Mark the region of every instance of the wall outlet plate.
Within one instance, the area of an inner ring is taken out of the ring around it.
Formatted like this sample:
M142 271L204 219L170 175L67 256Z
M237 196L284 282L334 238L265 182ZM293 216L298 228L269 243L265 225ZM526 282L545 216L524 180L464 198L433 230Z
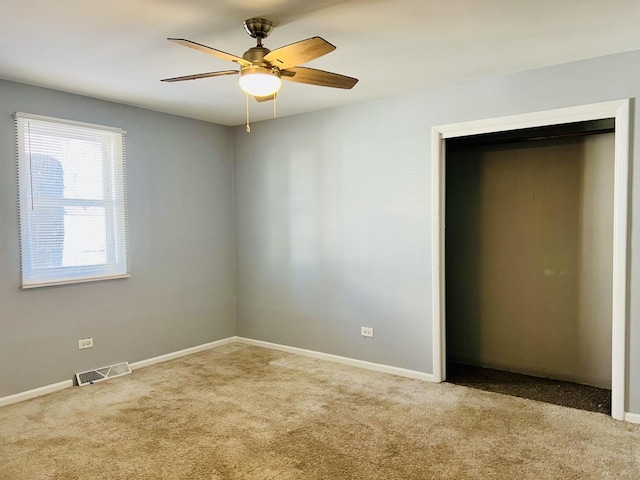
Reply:
M88 338L84 339L80 339L78 342L78 348L81 349L92 348L93 346L93 338Z
M373 327L363 327L365 326L361 327L361 335L365 337L370 337L371 339L374 335L374 331Z

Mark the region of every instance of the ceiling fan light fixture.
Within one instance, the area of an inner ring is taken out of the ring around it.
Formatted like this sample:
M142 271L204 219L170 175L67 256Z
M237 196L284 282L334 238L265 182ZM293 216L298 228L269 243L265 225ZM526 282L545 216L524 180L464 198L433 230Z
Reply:
M263 97L272 95L279 91L281 83L279 72L275 69L259 66L248 66L241 69L239 81L240 88L247 94L257 97Z

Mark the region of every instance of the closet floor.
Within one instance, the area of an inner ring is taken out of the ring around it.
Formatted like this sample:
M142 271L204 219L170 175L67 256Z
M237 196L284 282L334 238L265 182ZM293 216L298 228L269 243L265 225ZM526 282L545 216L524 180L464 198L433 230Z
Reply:
M542 378L504 371L465 365L449 363L447 367L447 381L451 383L478 389L530 399L573 408L611 415L611 390L546 378Z

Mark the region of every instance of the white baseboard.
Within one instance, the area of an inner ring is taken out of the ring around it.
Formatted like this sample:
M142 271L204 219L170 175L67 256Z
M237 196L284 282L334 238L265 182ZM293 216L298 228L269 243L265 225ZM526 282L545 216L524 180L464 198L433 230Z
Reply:
M241 337L234 336L163 355L129 364L132 370L175 359L236 342L240 343L324 360L370 370L431 382L436 382L434 375L427 373L396 367L310 350ZM0 397L0 407L28 400L74 386L73 380L64 381L4 397ZM625 412L624 421L640 425L640 414Z
M132 370L171 360L207 350L225 345L236 341L237 337L229 337L224 339L204 344L178 351L132 363L130 365Z
M0 398L0 407L27 400L55 392L73 386L73 379L64 381L15 394Z
M640 414L636 414L627 412L624 415L624 421L631 423L638 424L640 424Z
M230 337L224 339L200 345L179 351L140 361L129 364L132 370L196 353L206 350L222 346L236 341L236 337ZM27 400L68 388L74 385L73 379L60 382L4 397L0 397L0 407Z
M315 351L257 340L241 337L236 337L235 340L240 343L276 350L329 361L374 371L386 373L409 378L432 382L436 381L432 374L396 367L330 354Z

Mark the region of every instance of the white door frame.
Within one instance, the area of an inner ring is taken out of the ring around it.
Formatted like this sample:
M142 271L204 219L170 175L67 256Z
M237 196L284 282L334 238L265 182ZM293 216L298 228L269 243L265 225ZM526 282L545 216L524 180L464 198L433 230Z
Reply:
M612 325L612 418L624 420L626 408L626 360L627 298L628 207L629 201L628 195L630 142L630 100L624 99L613 101L504 117L435 126L432 129L432 236L433 273L432 286L433 310L433 370L434 380L440 382L446 379L445 306L444 231L445 207L445 141L450 138L585 121L615 118L615 154L614 177Z

